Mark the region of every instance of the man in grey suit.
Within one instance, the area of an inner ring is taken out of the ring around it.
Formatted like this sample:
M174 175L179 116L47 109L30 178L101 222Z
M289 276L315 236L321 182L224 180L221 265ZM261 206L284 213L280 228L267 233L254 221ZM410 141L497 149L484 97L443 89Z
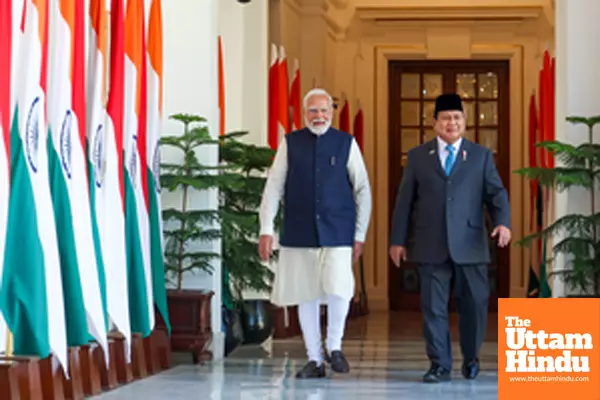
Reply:
M492 151L462 137L466 124L460 97L454 94L444 94L436 99L433 126L438 136L434 140L409 150L394 210L389 254L395 265L399 267L402 261L409 260L418 264L421 281L421 304L423 316L423 330L427 353L432 365L422 378L426 382L438 382L451 380L452 359L451 344L448 323L448 305L451 282L454 281L454 294L460 318L460 345L463 356L462 373L466 379L475 379L479 371L479 351L486 333L489 288L487 264L491 262L484 216L484 207L489 211L494 228L491 234L501 247L507 246L511 239L510 224L510 208L507 193L496 169ZM414 233L414 247L407 248L411 218L415 212Z

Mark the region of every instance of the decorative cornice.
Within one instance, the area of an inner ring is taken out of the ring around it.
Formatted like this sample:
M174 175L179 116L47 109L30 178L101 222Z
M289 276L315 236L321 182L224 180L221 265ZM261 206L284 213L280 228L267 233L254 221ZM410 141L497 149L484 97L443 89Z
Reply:
M360 20L393 21L478 21L488 20L493 21L505 20L522 21L526 20L537 19L544 14L544 8L541 6L524 6L506 7L460 6L432 7L422 6L400 7L387 6L377 7L359 7L356 10L356 15Z

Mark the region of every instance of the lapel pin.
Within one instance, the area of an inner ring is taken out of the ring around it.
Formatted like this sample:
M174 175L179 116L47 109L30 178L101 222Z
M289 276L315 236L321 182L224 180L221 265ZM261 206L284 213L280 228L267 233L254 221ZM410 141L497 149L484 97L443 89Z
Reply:
M435 154L435 149L431 149L429 152L429 155L431 155Z
M467 153L465 149L464 151L463 149L462 154L463 161L466 161L467 155Z

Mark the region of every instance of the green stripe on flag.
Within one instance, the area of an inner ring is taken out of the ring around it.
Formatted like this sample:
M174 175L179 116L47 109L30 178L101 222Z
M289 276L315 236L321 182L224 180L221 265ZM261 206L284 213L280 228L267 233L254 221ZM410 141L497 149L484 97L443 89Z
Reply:
M11 187L7 225L7 232L2 283L0 290L0 306L7 324L13 335L14 353L20 355L34 355L45 359L50 353L45 269L43 251L38 232L38 222L32 185L18 127L19 115L18 106L15 111L14 121L11 131Z
M154 301L157 308L162 317L167 329L168 334L170 335L171 329L169 318L166 289L164 261L162 247L162 234L160 224L160 208L157 199L157 193L153 171L148 167L147 172L148 179L149 207L150 239L153 291Z
M88 177L90 192L90 206L93 235L94 245L97 263L99 286L106 329L110 330L109 321L106 288L106 276L104 262L102 255L102 250L96 212L96 189L94 179L94 170L92 164L86 156L88 167Z
M129 297L129 306L131 326L131 331L139 333L144 337L150 336L151 331L148 312L148 296L146 290L146 284L142 251L137 213L135 193L129 176L129 172L125 168L124 172L125 190L125 216L127 257L128 275Z
M60 258L62 277L67 335L67 342L69 346L78 346L88 343L91 337L88 331L86 314L81 285L81 277L79 271L72 214L68 189L65 181L60 158L55 149L52 139L52 134L48 134L48 155L50 187L56 224L58 245Z

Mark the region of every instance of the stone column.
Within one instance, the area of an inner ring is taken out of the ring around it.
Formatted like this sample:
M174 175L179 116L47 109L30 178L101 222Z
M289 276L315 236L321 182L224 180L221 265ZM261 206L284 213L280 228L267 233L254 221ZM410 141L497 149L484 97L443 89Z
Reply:
M600 114L600 55L598 43L600 36L600 3L596 0L556 0L555 18L556 58L556 139L575 145L579 144L587 140L587 128L583 126L572 126L565 121L566 117L571 115L590 116ZM578 189L556 195L555 210L556 218L568 213L581 212L590 212L591 208L587 193ZM553 280L553 297L561 297L569 293L569 288L556 276ZM556 263L558 268L562 268L564 261L559 258ZM596 134L600 133L597 128Z

